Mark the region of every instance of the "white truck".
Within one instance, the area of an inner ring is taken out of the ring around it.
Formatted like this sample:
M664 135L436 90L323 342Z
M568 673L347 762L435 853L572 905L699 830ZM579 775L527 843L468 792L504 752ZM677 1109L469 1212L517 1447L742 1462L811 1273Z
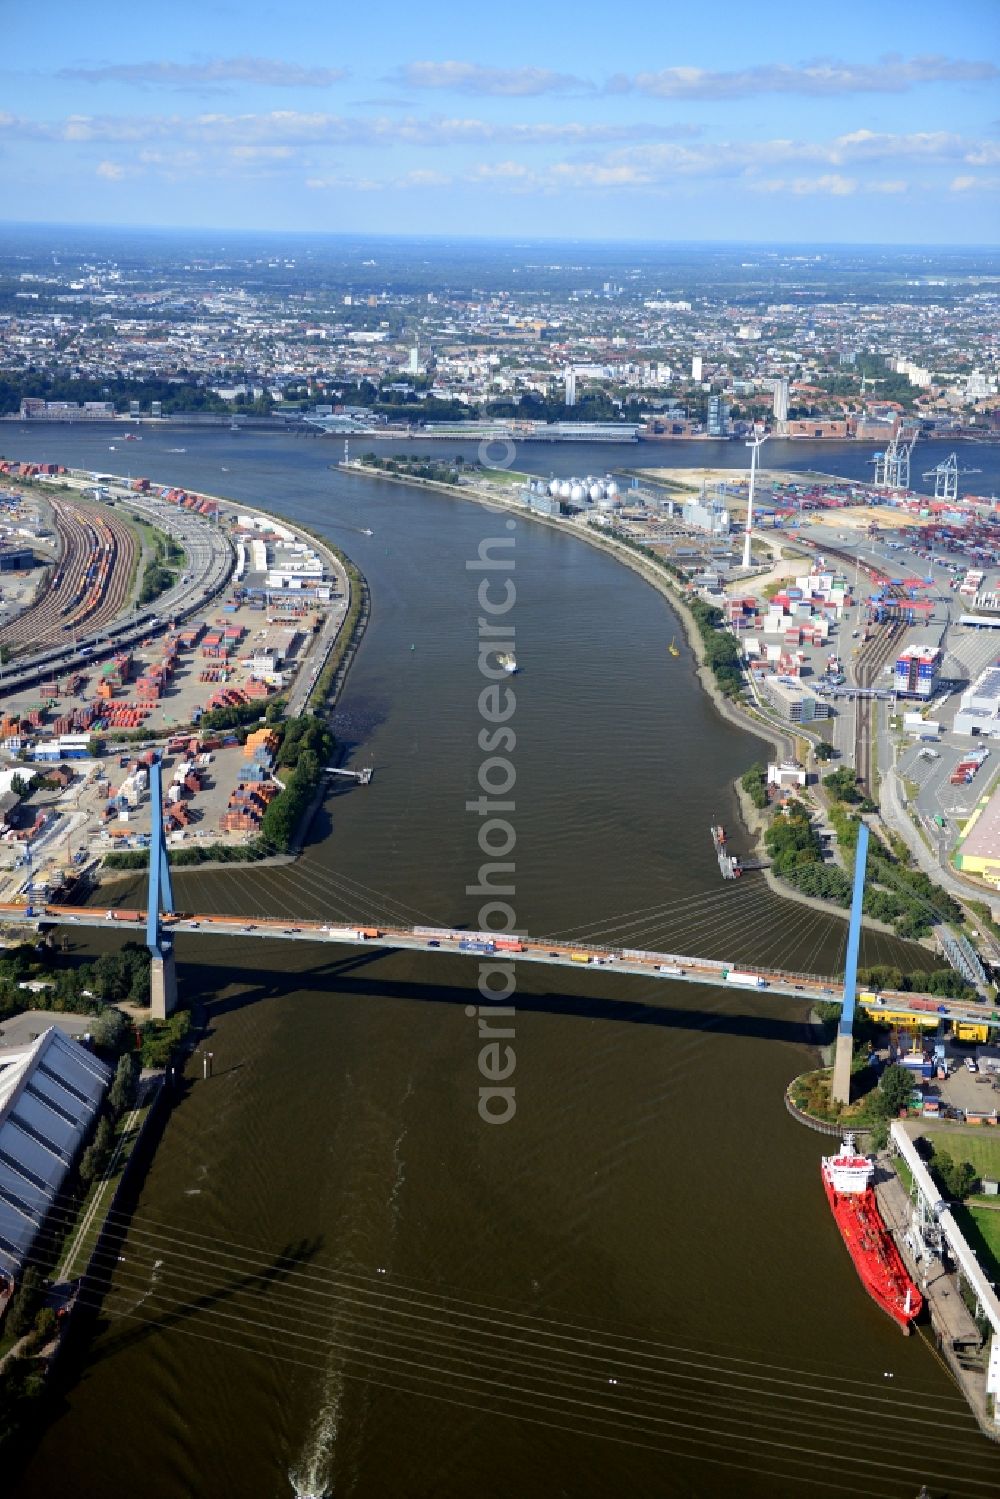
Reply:
M760 974L730 969L723 974L724 978L727 983L735 986L759 989L767 988L767 982Z

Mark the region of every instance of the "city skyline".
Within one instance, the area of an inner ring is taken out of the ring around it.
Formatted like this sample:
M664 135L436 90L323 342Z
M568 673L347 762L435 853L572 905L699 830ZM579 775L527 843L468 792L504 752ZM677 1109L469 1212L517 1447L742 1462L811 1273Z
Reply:
M840 8L835 46L823 21L782 0L768 8L768 27L746 28L741 8L716 4L711 24L641 3L631 9L628 28L579 24L579 9L559 1L542 14L516 0L504 9L503 27L447 3L418 20L397 2L384 5L354 29L325 24L312 7L288 5L277 29L269 6L180 3L166 32L154 18L110 0L100 35L76 9L58 3L40 68L35 25L22 13L7 17L6 105L0 112L0 177L9 220L229 229L552 237L613 240L978 244L995 242L1000 171L998 12L991 0L971 0L951 16L943 39L938 6L889 2L876 13L853 0Z

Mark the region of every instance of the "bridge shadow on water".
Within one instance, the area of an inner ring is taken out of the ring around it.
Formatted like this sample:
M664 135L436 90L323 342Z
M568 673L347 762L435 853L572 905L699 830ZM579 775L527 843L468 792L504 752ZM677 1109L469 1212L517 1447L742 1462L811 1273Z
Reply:
M466 1006L485 1004L476 988L378 975L367 976L365 970L386 959L386 949L280 973L198 964L197 1001L203 1006L210 1026L217 1018L263 1001L291 997L303 989L341 999L358 999L370 1002L399 1001L428 1005ZM622 991L619 995L518 988L510 1000L520 1015L538 1014L687 1031L711 1029L729 1035L797 1043L815 1042L816 1037L804 1007L800 1018L725 1009L720 1006L737 998L732 991L719 989L720 1005L712 1006L673 1002L667 997L681 986L656 979L665 996L661 1003L632 997L636 987L651 982L638 976L604 974L600 976L606 985L609 979ZM236 985L245 985L240 992L213 1000L212 996ZM181 990L186 990L188 975L180 964ZM596 975L587 975L591 983L598 981ZM531 978L545 971L539 967Z

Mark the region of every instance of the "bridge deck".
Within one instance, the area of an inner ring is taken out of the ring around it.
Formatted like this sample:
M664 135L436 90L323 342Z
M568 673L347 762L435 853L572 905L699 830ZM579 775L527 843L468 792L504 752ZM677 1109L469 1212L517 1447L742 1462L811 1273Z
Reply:
M303 919L293 922L263 918L173 913L162 918L166 932L200 936L213 935L419 951L581 969L598 968L635 976L785 995L808 1004L842 1001L842 981L833 976L787 972L770 966L756 967L751 973L739 962L673 953L614 948L513 935L470 933L458 930L322 923ZM108 910L90 907L0 905L0 921L7 924L114 928L134 936L143 931L147 912L143 909ZM879 998L892 1014L905 1012L925 1022L942 1019L1000 1027L1000 1013L989 1005L920 993L883 991Z

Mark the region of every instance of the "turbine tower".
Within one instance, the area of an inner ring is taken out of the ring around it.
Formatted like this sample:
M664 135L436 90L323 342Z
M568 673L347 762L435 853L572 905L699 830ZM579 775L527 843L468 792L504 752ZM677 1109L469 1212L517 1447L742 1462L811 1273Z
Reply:
M752 438L745 445L751 449L751 461L748 492L747 514L742 564L744 569L748 569L752 566L751 557L751 535L753 504L757 462L759 450L769 435L766 431L760 433L754 424Z

